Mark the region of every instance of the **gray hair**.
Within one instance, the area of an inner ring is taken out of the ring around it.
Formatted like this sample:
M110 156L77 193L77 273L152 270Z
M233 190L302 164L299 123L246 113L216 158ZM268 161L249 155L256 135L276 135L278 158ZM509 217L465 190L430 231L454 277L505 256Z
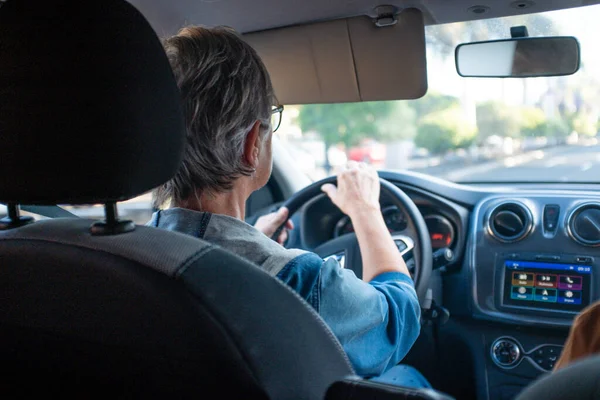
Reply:
M261 137L270 130L271 110L276 101L268 72L255 50L240 37L233 29L225 27L210 28L199 26L182 28L177 35L164 40L163 44L180 90L187 132L187 142L182 165L172 179L154 190L154 205L158 208L168 201L181 202L198 193L214 193L230 190L236 178L251 175L254 169L243 160L244 145L247 134L257 120L261 122Z

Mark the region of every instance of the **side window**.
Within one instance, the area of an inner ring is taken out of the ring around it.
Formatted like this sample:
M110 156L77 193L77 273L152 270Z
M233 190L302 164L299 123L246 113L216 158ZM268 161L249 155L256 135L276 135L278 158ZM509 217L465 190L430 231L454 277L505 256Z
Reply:
M129 200L117 203L119 218L131 220L136 224L143 225L147 223L150 219L153 211L152 206L152 197L150 192ZM80 217L92 219L104 219L104 209L103 205L99 204L97 205L60 206Z
M267 211L269 207L284 200L282 193L274 179L272 177L264 187L253 193L247 201L246 208L247 222L252 223L261 215L256 215L257 211L262 215ZM117 203L119 218L132 220L135 224L142 225L146 224L151 218L153 212L151 192L129 200ZM104 219L104 208L102 204L96 204L92 205L61 205L61 207L81 218L94 219ZM37 220L46 219L46 217L22 210L23 215L31 215ZM6 207L0 204L0 218L6 216Z

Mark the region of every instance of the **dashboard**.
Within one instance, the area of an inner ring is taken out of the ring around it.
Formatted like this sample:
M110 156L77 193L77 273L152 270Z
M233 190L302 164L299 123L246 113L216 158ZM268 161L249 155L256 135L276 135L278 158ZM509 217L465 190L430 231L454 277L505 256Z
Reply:
M449 247L456 255L451 265L433 271L430 285L435 303L445 308L451 316L448 323L440 327L436 335L440 351L438 367L451 387L445 389L459 398L476 398L494 400L511 398L532 380L553 369L575 316L588 305L600 300L600 189L599 185L547 184L516 184L460 185L416 173L404 172L383 172L381 176L399 187L412 199L425 219L434 250ZM318 196L301 209L294 221L300 228L291 239L290 246L312 250L330 240L353 232L352 222L324 196ZM404 213L382 195L381 202L384 219L390 232L410 236L414 234ZM420 354L411 359L409 353L408 362L422 370L429 368L427 357ZM469 385L474 385L473 392L468 392ZM467 389L463 396L456 394Z
M445 216L431 212L426 212L423 207L419 210L424 214L424 219L428 229L433 249L435 250L446 247L451 247L454 242L455 236L455 228L452 222ZM408 221L405 214L395 206L387 206L382 209L382 214L387 227L391 234L400 233L408 229ZM333 233L333 238L338 237L348 233L354 233L352 222L348 216L343 216L338 221L335 226Z
M521 189L508 189L499 185L483 188L454 184L418 174L389 172L385 177L406 192L416 204L426 223L434 250L449 248L456 254L452 264L442 270L443 293L460 293L460 301L439 299L440 303L456 304L457 311L472 318L515 325L564 329L570 327L574 316L589 304L600 299L600 193L587 190ZM316 197L302 208L299 224L302 228L295 246L312 250L332 239L354 232L352 221L331 203L325 195ZM381 200L383 217L390 233L415 237L405 213L382 194ZM461 284L443 284L454 279Z
M402 188L411 198L423 216L427 226L434 251L443 248L450 248L457 255L454 265L458 265L459 257L463 254L468 226L468 210L458 205L433 195L418 192L406 188ZM300 217L299 224L302 228L299 239L292 244L295 246L300 246L308 250L313 250L329 240L354 232L352 221L331 203L326 196L322 195L316 197L304 206ZM400 234L413 237L415 233L403 210L398 209L382 192L381 202L382 212L388 230L393 234Z

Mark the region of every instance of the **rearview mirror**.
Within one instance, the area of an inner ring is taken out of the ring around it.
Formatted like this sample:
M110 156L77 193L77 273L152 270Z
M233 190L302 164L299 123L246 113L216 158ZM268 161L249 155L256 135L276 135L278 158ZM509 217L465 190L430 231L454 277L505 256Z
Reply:
M518 78L531 77L571 75L578 71L580 64L580 48L577 39L573 37L548 37L532 38L526 37L492 41L468 43L457 46L455 53L456 68L459 75L465 77L514 77Z

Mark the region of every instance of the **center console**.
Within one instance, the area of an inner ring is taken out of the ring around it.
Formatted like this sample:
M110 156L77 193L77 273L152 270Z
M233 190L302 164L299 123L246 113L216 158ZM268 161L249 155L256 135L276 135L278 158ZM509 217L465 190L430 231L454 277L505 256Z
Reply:
M552 370L561 354L563 346L551 344L542 344L530 349L525 349L523 345L516 339L512 337L504 336L496 339L490 347L490 356L494 363L499 367L505 369L512 369L520 365L521 362L528 362L543 372L548 372Z
M567 193L550 196L542 192L496 194L483 199L473 210L466 263L469 269L470 286L472 291L470 298L472 318L490 321L483 335L483 343L485 354L487 397L491 400L509 398L520 391L523 386L543 373L552 370L562 351L563 345L574 317L583 309L600 298L600 202L596 193L571 195ZM515 386L505 397L500 393L511 385Z
M576 314L600 296L600 271L600 203L594 203L591 198L560 196L547 197L539 194L531 194L525 197L501 196L486 198L475 208L468 264L471 269L473 316L482 319L488 319L524 326L569 328ZM592 231L597 224L599 243L593 241ZM588 243L578 239L573 231L583 232ZM582 206L589 208L579 222ZM583 229L588 225L592 226L587 231Z
M500 256L497 268L499 274L498 287L500 298L498 309L504 312L525 316L534 313L541 315L554 315L554 318L575 314L590 304L594 263L594 258L590 256L556 255L529 253L510 253ZM551 371L562 351L562 345L540 343L531 348L526 348L519 340L509 336L501 336L494 341L490 347L490 354L494 364L503 369L512 369L519 366L521 362L527 362L543 372Z

